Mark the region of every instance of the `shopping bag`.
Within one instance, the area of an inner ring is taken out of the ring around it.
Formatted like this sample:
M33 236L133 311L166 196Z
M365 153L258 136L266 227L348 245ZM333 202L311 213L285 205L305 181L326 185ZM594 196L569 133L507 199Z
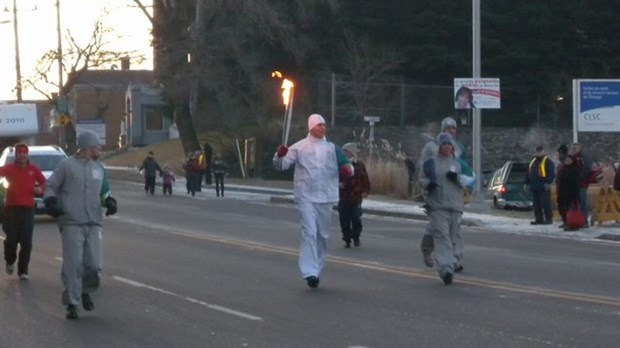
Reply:
M571 206L567 213L567 223L568 227L573 228L579 228L583 226L584 222L584 216L581 210L580 205L578 202L574 202Z

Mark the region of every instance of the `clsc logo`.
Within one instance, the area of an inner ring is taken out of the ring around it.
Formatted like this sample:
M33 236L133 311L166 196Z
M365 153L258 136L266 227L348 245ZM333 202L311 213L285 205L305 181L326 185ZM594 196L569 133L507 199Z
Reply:
M599 121L600 119L600 113L585 113L583 116L584 120L593 121Z

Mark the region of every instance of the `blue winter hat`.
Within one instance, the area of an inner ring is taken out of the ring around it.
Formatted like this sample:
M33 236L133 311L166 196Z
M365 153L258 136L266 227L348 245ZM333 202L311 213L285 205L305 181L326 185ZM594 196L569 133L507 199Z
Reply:
M439 146L443 145L444 143L448 143L452 144L452 137L450 133L449 133L443 132L445 133L440 133L437 137L436 141Z

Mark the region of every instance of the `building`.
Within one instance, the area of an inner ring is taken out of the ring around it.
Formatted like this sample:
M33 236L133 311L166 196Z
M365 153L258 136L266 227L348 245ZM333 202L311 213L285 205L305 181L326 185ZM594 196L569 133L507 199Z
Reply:
M154 77L152 70L128 70L128 64L123 64L123 70L88 70L80 73L71 89L67 93L66 97L68 112L77 134L84 129L92 130L100 136L104 150L113 150L123 146L141 146L156 143L169 138L169 131L172 121L166 112L165 102L162 97L161 88L153 85ZM66 134L66 144L72 143L75 134Z

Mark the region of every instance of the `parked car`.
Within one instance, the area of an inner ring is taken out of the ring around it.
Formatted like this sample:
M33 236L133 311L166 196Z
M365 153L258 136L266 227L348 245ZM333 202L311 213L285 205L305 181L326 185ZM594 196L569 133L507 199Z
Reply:
M525 180L529 164L528 162L507 161L503 166L495 171L487 183L487 196L492 197L494 207L502 209L532 209L532 199L531 192L525 190Z
M48 145L44 146L29 146L29 160L39 167L46 179L50 177L56 167L63 159L67 157L66 153L59 147L54 145ZM10 163L13 163L15 159L15 150L13 146L10 146L5 148L0 156L0 166ZM0 219L1 221L4 208L6 195L6 191L9 185L8 181L4 177L0 177ZM35 214L44 214L46 211L43 202L42 195L37 195L35 198Z

